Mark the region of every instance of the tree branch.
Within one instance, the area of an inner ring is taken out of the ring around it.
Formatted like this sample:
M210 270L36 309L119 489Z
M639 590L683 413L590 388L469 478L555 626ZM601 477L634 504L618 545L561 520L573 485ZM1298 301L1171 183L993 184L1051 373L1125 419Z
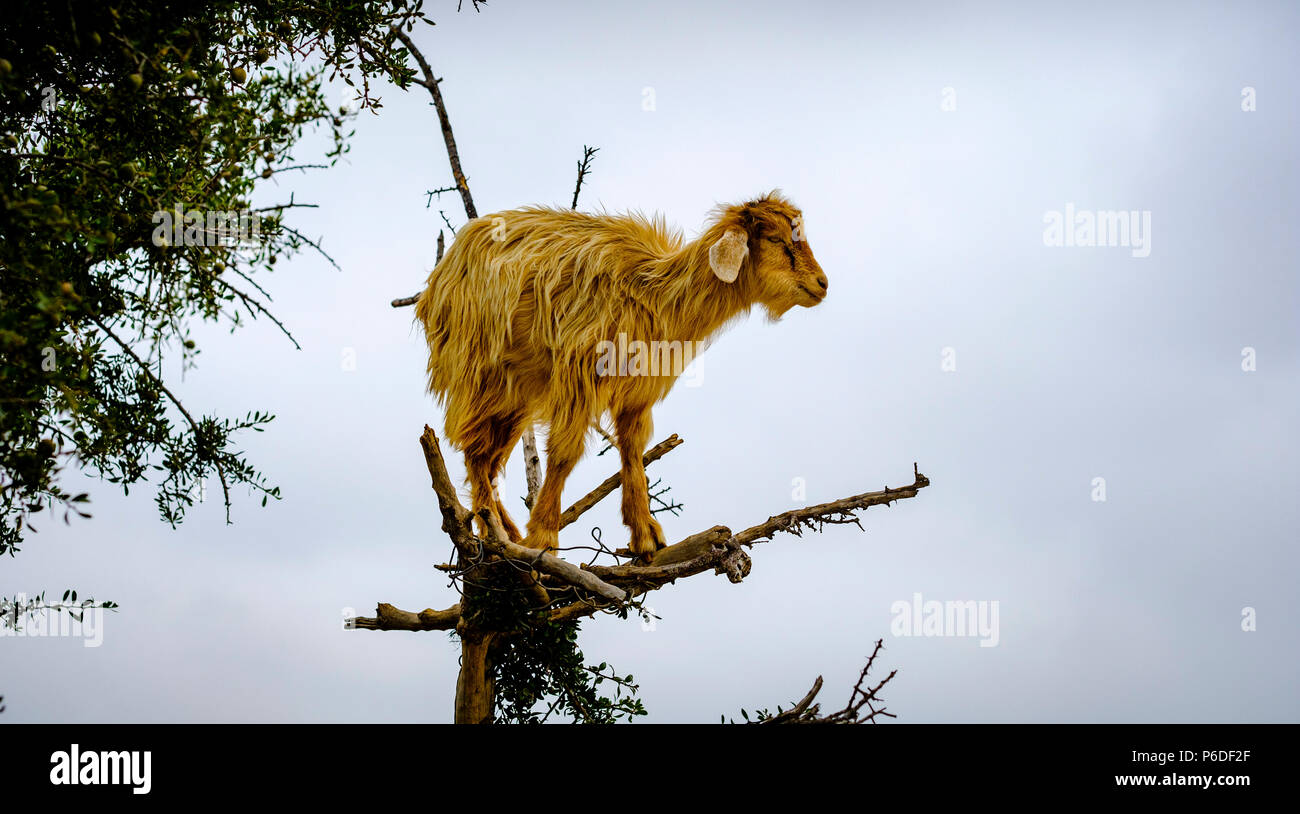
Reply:
M914 465L914 483L907 487L870 492L773 516L766 521L733 535L723 526L716 526L657 552L649 565L584 566L586 570L606 581L624 586L629 600L679 578L691 576L711 569L716 573L725 573L732 583L740 582L748 575L751 564L750 557L742 548L769 540L778 530L800 535L804 529L820 531L825 524L859 524L854 513L873 505L889 504L896 500L914 497L931 482ZM551 621L566 621L614 609L591 602L577 602L551 611Z
M461 617L461 605L458 603L447 609L439 611L429 609L416 613L399 609L387 603L378 603L375 617L357 617L345 620L345 629L425 631L430 630L450 630L455 628Z
M896 500L915 497L920 489L930 485L929 479L917 471L914 463L914 483L906 487L891 489L887 487L880 491L865 493L818 505L790 511L771 517L765 522L744 530L734 537L735 541L743 545L749 545L770 540L773 534L782 530L800 537L804 529L820 531L823 524L858 524L853 512L875 505L888 505Z
M478 217L476 209L461 164L448 114L439 87L440 80L435 79L427 61L408 35L396 25L389 29L403 44L415 59L425 79L421 84L428 89L438 114L442 132L456 186L460 193L467 217L472 220Z
M432 483L432 487L436 493L443 519L442 530L447 533L460 552L471 557L478 556L478 547L470 526L470 512L460 503L440 452L438 439L431 427L425 425L420 441Z

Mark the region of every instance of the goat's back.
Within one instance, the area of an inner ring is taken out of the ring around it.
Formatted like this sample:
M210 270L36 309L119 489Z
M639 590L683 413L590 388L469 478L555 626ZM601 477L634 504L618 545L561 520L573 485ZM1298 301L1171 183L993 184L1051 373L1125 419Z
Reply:
M444 401L460 393L474 399L493 398L518 401L525 396L516 392L521 371L548 377L555 365L570 363L591 352L599 342L627 329L628 310L645 311L646 283L653 275L656 261L681 248L681 235L667 229L662 220L636 215L596 215L546 208L525 208L479 217L461 228L440 263L435 267L417 304L416 317L424 327L429 348L429 389Z

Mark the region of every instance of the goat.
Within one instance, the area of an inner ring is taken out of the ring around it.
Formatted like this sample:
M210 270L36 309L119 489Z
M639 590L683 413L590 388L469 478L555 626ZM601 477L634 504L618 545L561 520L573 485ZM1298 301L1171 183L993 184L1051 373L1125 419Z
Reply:
M551 552L558 547L561 493L567 477L583 454L588 428L608 410L613 419L621 461L622 515L631 535L629 550L646 562L666 543L662 529L651 513L642 456L652 431L651 408L668 394L682 370L623 376L597 363L598 348L617 341L701 343L759 304L773 321L796 305L814 307L826 297L828 283L805 238L801 213L776 191L747 203L718 207L698 239L687 243L658 216L589 214L543 207L523 208L480 217L463 225L417 301L416 320L423 325L429 349L428 387L445 409L445 436L464 453L473 512L493 512L512 541ZM495 480L527 425L548 423L546 475L522 537L499 500Z

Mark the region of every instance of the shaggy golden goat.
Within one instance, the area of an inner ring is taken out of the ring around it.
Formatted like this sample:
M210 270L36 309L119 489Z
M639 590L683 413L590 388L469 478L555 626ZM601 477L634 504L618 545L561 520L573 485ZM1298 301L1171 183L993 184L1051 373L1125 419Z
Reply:
M583 453L589 426L607 411L612 415L621 458L623 518L631 533L630 550L646 561L666 542L660 525L651 515L642 456L652 431L651 407L667 395L682 370L646 370L599 364L600 349L616 342L676 343L693 348L757 304L774 320L795 305L816 306L827 294L827 280L805 239L801 213L775 191L749 203L720 207L699 238L687 244L660 219L636 215L596 215L538 207L489 214L466 224L431 275L417 303L416 318L424 327L429 348L429 389L445 407L446 437L464 453L473 512L494 511L513 542L522 538L501 503L494 485L506 458L530 423L549 424L546 474L527 526L529 546L545 550L557 549L562 485Z

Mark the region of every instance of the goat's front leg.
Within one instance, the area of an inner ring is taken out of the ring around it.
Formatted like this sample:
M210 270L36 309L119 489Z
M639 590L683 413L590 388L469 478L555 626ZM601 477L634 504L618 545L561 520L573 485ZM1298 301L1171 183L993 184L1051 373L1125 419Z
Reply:
M564 483L583 453L587 422L584 416L570 418L562 422L552 422L548 435L546 452L547 468L544 482L537 495L527 526L526 545L531 548L552 551L557 550L561 511L560 505Z
M631 533L630 550L641 559L648 562L657 550L667 545L663 530L650 511L647 479L644 468L643 454L652 432L653 426L649 407L628 408L624 407L615 414L616 435L621 459L621 485L623 518Z

